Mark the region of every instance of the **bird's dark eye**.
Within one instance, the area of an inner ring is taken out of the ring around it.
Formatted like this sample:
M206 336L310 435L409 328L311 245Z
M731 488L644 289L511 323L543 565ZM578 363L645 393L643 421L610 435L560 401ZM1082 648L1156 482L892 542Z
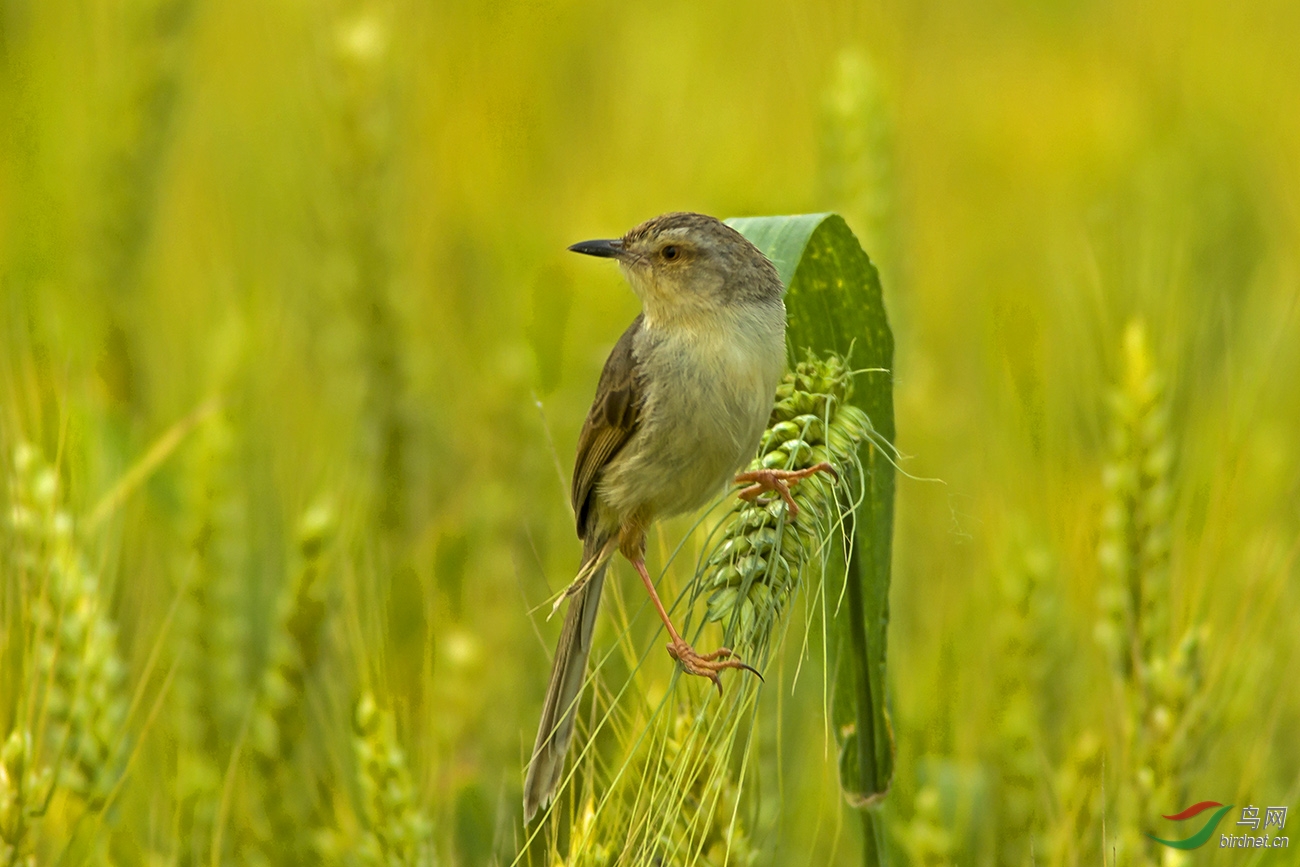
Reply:
M674 245L667 245L661 251L661 256L668 261L673 261L679 258L680 254L680 249Z

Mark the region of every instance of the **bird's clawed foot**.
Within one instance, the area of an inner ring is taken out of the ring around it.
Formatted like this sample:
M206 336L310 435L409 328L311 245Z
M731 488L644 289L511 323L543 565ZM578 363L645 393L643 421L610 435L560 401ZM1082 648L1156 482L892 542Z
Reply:
M719 672L728 668L744 669L754 674L762 681L762 675L753 667L733 657L733 652L728 648L723 647L705 655L698 654L691 645L679 639L667 644L668 654L678 661L684 671L688 674L706 677L712 681L722 696L722 688Z
M806 469L792 470L765 469L741 473L735 476L735 483L749 483L748 487L738 491L738 496L747 501L754 502L763 492L774 491L786 502L791 519L797 517L799 510L790 493L789 485L811 476L819 472L826 472L838 481L838 474L828 462L822 462Z

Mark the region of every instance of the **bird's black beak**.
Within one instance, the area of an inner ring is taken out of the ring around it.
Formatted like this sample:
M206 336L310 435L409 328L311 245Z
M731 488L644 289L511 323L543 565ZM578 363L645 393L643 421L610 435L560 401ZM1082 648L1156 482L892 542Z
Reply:
M624 248L621 238L610 240L593 240L576 243L567 248L571 251L586 255L607 258L617 258L623 254Z

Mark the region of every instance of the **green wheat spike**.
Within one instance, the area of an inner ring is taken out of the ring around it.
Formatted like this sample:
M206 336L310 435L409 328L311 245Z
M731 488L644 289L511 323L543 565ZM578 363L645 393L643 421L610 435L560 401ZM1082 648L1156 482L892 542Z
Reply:
M35 794L40 788L40 780L30 767L32 750L31 735L26 731L14 730L0 749L0 863L10 865L18 863L24 854Z
M176 672L171 692L177 751L176 796L180 803L177 834L183 840L182 863L189 864L208 851L225 766L252 693L248 675L248 630L242 612L248 529L247 503L234 478L235 434L229 419L222 412L201 430L190 482L187 558L178 567L179 598L173 635Z
M312 812L311 793L301 768L307 713L305 707L307 681L317 667L328 592L323 556L334 533L336 518L330 506L321 503L305 511L298 525L298 550L300 565L282 597L267 666L263 674L249 729L253 790L246 814L246 833L250 854L273 860L300 859L310 846L308 827Z
M1136 321L1129 324L1123 336L1121 377L1111 397L1111 456L1102 473L1107 496L1103 514L1099 558L1105 580L1102 602L1108 618L1099 625L1098 634L1111 656L1118 691L1124 698L1124 714L1119 726L1125 766L1117 794L1120 846L1135 864L1156 864L1159 855L1143 831L1144 823L1185 798L1185 778L1189 761L1195 754L1195 719L1188 715L1200 681L1200 651L1206 633L1194 624L1176 646L1171 639L1170 548L1175 456L1163 379L1152 359L1144 325Z
M843 360L834 355L800 362L780 383L769 425L760 442L759 454L748 468L804 469L824 461L836 468L844 482L837 491L828 478L818 475L801 482L791 490L800 514L791 521L784 503L778 500L751 503L739 500L703 568L697 591L708 598L706 619L724 623L728 640L740 654L762 659L775 629L809 563L830 553L829 546L837 543L840 516L862 494L851 489L861 483L856 461L857 449L869 434L871 424L864 413L847 401L852 393L852 377Z
M392 714L379 708L371 694L367 693L358 701L354 722L354 750L367 830L359 847L371 864L401 867L423 867L432 863L431 825L421 806L408 769L405 756L397 741Z
M16 450L13 463L14 504L10 524L20 540L19 565L40 589L32 611L31 684L35 686L36 751L54 772L57 786L81 799L91 810L101 807L119 777L124 756L122 728L127 708L126 671L117 650L117 627L102 596L99 581L76 540L71 515L62 508L57 472L42 461L33 446L22 444Z

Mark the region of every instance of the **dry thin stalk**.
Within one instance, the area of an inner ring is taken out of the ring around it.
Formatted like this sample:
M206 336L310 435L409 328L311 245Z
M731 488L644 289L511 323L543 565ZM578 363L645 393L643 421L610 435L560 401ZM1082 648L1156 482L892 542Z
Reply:
M671 717L665 730L660 732L624 765L616 787L606 797L587 796L573 821L568 857L558 860L559 867L593 867L616 864L653 864L666 863L715 867L752 864L758 854L740 821L732 821L740 807L741 786L733 770L729 740L719 738L720 728L703 719L701 711L684 705ZM611 826L616 821L622 824L622 834ZM747 690L748 704L752 705L752 692Z

